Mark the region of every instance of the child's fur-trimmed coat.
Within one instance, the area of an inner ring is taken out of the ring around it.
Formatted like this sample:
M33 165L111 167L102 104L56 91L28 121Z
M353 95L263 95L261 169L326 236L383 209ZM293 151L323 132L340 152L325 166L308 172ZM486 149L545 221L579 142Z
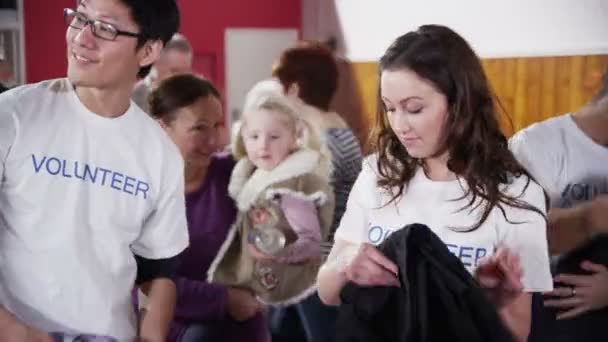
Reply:
M271 171L258 170L247 158L241 159L234 168L229 187L230 196L235 199L239 212L236 220L208 272L208 281L231 286L247 288L253 291L259 300L267 304L278 305L289 305L300 301L316 291L316 277L322 262L320 255L297 262L271 261L258 261L253 258L248 249L248 234L253 228L250 212L254 209L261 209L273 211L277 214L277 222L275 228L281 229L287 238L287 244L281 252L287 255L297 242L298 234L291 226L280 205L282 196L288 196L315 203L319 224L321 241L326 240L332 223L334 208L334 195L329 183L329 165L320 152L307 149L300 149L292 154Z

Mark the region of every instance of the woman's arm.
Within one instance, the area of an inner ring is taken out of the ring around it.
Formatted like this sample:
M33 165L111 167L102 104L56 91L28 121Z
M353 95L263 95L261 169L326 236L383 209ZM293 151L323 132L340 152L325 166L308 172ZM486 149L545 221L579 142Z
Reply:
M177 297L177 301L175 311L176 318L195 321L218 320L225 317L228 299L227 288L222 285L209 283L205 281L189 279L181 277L176 279Z
M170 325L174 312L176 297L175 283L171 279L165 278L157 278L140 285L140 289L147 295L147 301L145 311L143 311L141 319L140 333L139 337L144 341L156 341L158 342L165 341L168 334Z
M570 250L586 240L597 234L608 232L608 195L601 195L593 200L575 206L571 208L553 208L549 210L548 220L549 224L548 236L550 250L552 254L557 254L564 253Z
M6 310L0 305L0 342L13 342L17 341L28 342L52 342L52 338L48 334L28 326L16 319L15 316Z
M475 277L492 303L496 306L500 316L508 329L510 329L517 341L522 342L526 341L530 332L531 320L531 295L523 292L523 287L522 280L523 270L520 264L519 257L506 248L500 246L494 254L481 262L475 273Z
M336 306L340 304L340 292L347 282L345 270L349 262L353 259L358 250L358 246L352 243L337 239L326 261L319 271L317 280L318 286L318 293L321 301L327 305L331 305Z
M505 324L511 331L518 342L523 342L527 341L531 327L531 294L527 293L522 293L509 304L499 310L499 314Z
M322 267L318 276L318 290L321 300L328 305L340 305L340 292L347 282L351 282L360 286L368 287L377 286L392 286L399 287L400 285L398 278L398 269L397 265L387 258L371 244L364 243L360 245L357 245L337 239L333 249L329 256L327 261Z

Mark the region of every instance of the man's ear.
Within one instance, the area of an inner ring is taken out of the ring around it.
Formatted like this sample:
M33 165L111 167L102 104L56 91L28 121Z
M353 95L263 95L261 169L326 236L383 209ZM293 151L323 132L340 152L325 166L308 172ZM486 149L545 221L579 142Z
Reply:
M163 43L159 39L154 41L149 41L142 47L138 53L140 58L139 59L139 63L140 67L143 67L154 64L159 58L163 47Z

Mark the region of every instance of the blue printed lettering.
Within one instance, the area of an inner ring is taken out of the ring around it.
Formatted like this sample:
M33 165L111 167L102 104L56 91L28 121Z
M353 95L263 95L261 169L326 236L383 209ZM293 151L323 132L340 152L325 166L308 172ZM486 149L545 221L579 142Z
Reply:
M124 176L121 173L115 172L112 174L111 187L114 188L114 189L122 191L122 187L118 186L122 184L122 180Z
M452 244L446 244L446 246L450 252L460 259L464 266L469 267L473 266L477 266L480 260L487 255L487 249L482 247L464 246L460 246Z
M61 168L61 163L59 160L59 159L52 157L47 160L46 165L47 172L52 175L56 175L60 172ZM57 166L55 171L52 171L51 168L51 162L54 161L55 161Z
M46 157L43 157L41 161L37 165L36 161L36 157L33 153L32 156L32 160L35 172L38 173L40 170L46 159Z
M369 242L375 245L379 244L385 240L397 229L393 229L380 226L376 225L370 225L367 234L368 234L367 238Z
M136 198L137 196L140 190L141 190L143 194L143 198L146 199L147 197L147 191L149 190L149 186L146 182L140 181L138 181L135 193Z
M572 195L571 197L576 201L587 200L587 188L585 185L579 184L575 184L572 188Z
M89 178L93 184L96 182L98 168L96 168L94 169L94 173L91 172L92 168L87 164L85 164L84 169L84 177L86 182L87 174L89 175Z
M372 226L368 231L368 240L373 244L377 244L381 242L382 241L383 231L382 227L378 226Z
M564 208L570 208L578 202L582 202L592 200L599 195L608 193L608 178L603 179L599 179L593 183L589 184L581 183L577 183L567 184L561 192L561 197L557 207Z
M31 159L34 172L38 175L42 170L53 176L61 176L65 178L76 178L81 180L86 183L95 184L102 186L106 186L115 190L137 197L141 194L142 199L147 199L150 189L149 183L127 175L123 173L100 167L91 166L89 164L76 161L70 161L56 157L42 156L42 157L32 154ZM380 231L379 239L386 238L389 232L384 232ZM99 173L102 173L100 182L97 182Z
M81 176L78 175L78 163L76 160L74 163L74 177L78 178L79 179L84 180L84 172L83 175Z
M474 248L472 247L461 247L460 250L458 257L465 266L472 266L470 258L472 257L472 254L470 254L466 253L474 250Z
M476 250L475 257L475 265L477 265L480 259L484 258L486 256L487 252L488 251L484 248L479 248Z
M124 182L124 186L123 191L129 194L133 194L133 192L129 189L133 189L135 184L134 181L137 180L131 177L127 176L126 177Z
M564 190L562 191L561 196L560 203L559 207L564 208L568 208L572 206L572 203L570 199L568 194L571 187L571 184L568 184Z
M66 178L71 178L73 177L69 174L66 174L66 160L63 160L62 163L62 176Z
M106 184L105 183L106 175L109 173L111 173L111 170L106 169L102 168L98 168L98 170L102 171L103 173L101 184L102 186Z

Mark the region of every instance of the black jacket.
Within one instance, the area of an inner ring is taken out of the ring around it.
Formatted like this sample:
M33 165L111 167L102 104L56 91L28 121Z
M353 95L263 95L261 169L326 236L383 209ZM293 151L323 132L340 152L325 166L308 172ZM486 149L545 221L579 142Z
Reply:
M392 234L379 248L381 252L398 265L401 287L383 287L363 288L351 283L347 284L341 293L342 306L340 306L337 327L337 342L426 342L435 341L464 342L513 341L512 336L502 323L493 304L489 302L476 282L462 264L459 259L450 252L442 241L426 226L421 224L412 224Z

